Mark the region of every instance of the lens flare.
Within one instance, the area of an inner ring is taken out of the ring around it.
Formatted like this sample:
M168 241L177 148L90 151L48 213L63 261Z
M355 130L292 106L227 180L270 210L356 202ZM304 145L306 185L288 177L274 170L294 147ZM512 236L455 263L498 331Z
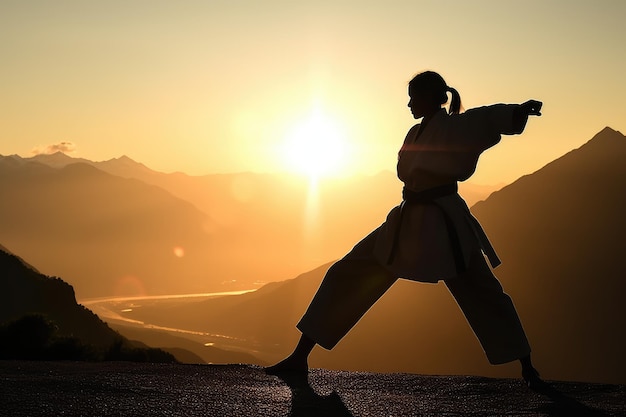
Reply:
M176 246L173 248L173 252L174 254L177 258L181 258L185 256L185 251L183 247L179 246Z

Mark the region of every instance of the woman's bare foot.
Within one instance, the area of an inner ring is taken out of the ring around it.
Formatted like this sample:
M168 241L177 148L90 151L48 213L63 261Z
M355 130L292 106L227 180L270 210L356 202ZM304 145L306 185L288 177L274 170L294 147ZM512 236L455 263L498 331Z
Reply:
M550 389L550 385L541 379L538 371L535 368L531 367L522 370L522 377L529 389L539 393L545 393Z
M288 372L293 372L306 373L308 370L308 362L306 357L302 358L295 356L293 354L274 365L269 367L265 367L265 372L269 374L278 374Z
M290 372L306 373L308 370L308 357L312 350L316 344L313 340L302 334L298 343L293 352L286 358L280 362L272 366L265 368L266 373L271 374L276 374Z

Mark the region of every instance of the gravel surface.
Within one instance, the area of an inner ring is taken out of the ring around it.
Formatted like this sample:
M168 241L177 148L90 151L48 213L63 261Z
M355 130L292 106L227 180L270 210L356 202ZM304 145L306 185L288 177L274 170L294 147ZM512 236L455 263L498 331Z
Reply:
M312 416L482 416L626 416L626 385L617 385L563 382L552 382L553 390L545 394L538 394L527 389L520 380L454 376L427 376L408 374L384 374L334 371L315 369L306 376L293 375L281 378L265 374L262 368L246 365L197 365L118 363L38 362L0 361L0 413L4 416L243 416L289 416L293 417Z

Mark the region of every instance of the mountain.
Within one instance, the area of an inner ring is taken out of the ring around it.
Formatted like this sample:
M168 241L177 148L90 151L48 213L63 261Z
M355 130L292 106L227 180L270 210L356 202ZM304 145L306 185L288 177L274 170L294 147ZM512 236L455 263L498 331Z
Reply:
M58 151L52 154L39 154L33 157L25 159L25 162L37 162L49 166L53 168L62 168L68 165L78 163L91 164L91 161L83 158L78 158L70 157L62 152ZM17 156L13 156L14 158Z
M111 175L84 163L71 164L57 169L34 161L23 162L10 157L0 158L0 193L4 201L0 208L0 239L8 246L29 259L47 274L63 276L76 287L80 297L176 292L183 288L190 292L195 291L221 290L220 283L210 279L210 260L219 245L205 229L212 227L210 219L191 204L173 196L163 189L135 180Z
M15 255L0 246L0 334L0 356L4 359L110 359L119 360L143 358L153 361L174 362L174 357L162 351L147 348L138 349L129 341L113 330L89 310L76 303L73 287L59 278L52 278L44 275Z
M486 201L475 206L473 211L488 232L495 246L502 255L503 265L497 271L507 289L514 294L519 309L526 322L537 356L568 377L581 373L589 375L610 374L613 380L623 379L626 374L626 362L623 353L626 349L626 307L622 297L626 292L626 282L621 262L626 250L626 223L623 218L626 211L626 136L607 127L586 144L549 164L536 173L524 177L495 193Z
M473 208L474 212L486 229L503 261L495 273L515 302L533 347L534 361L546 379L626 383L626 336L626 305L622 300L626 287L621 261L625 249L626 223L623 219L626 208L626 168L626 137L607 127L584 145L497 192ZM495 367L488 365L479 345L454 301L443 284L429 285L399 280L332 352L315 349L311 357L311 366L335 369L436 374L476 374L494 376L517 376L520 368L516 363ZM127 315L131 318L159 325L219 333L241 339L263 359L271 363L289 353L299 337L295 325L305 310L329 263L294 279L265 286L253 293L161 309L140 308Z
M0 251L0 270L2 274L0 294L2 298L0 305L0 321L5 322L18 319L29 313L44 313L56 322L63 323L62 332L67 335L78 335L87 342L106 345L114 342L117 336L105 323L101 321L92 313L77 304L72 286L58 278L51 278L40 273L21 259L9 252L3 247Z

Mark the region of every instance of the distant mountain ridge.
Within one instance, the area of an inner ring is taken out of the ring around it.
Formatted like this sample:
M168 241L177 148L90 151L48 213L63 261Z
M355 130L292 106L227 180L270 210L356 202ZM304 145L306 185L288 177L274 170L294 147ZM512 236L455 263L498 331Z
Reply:
M193 286L207 277L207 253L211 253L213 243L205 228L210 219L188 202L176 198L162 189L139 181L111 175L88 164L78 163L56 168L32 161L21 163L13 158L0 159L0 193L4 200L0 208L0 240L30 260L49 275L62 275L78 288L82 298L121 293L140 294L146 292L156 293L176 290L179 286L187 286L188 290L206 290L202 285ZM172 280L172 275L179 275L178 280Z
M81 163L91 165L104 171L115 175L119 175L125 170L130 170L135 173L142 170L147 171L152 171L144 165L131 159L125 155L105 161L93 161L83 158L72 157L60 151L50 154L39 154L32 157L25 158L15 155L4 156L3 158L11 158L18 164L34 162L43 164L55 168L63 168L68 165L72 164Z
M263 174L248 174L244 173L234 174L216 174L200 176L190 176L180 172L172 173L164 173L153 170L141 163L137 162L125 155L105 161L93 161L82 158L74 158L59 151L53 154L41 154L28 158L22 158L16 155L9 156L21 162L38 162L56 168L61 168L74 163L86 163L111 174L129 178L136 178L151 184L161 186L175 195L193 202L194 198L185 194L177 194L178 188L169 186L170 180L167 178L175 178L179 180L186 177L200 179L205 179L219 177L228 178L248 175L261 176ZM480 185L465 182L459 185L461 193L470 206L476 202L484 199L492 192L504 186L504 184L490 185ZM387 179L396 182L395 174L388 171L383 174Z

